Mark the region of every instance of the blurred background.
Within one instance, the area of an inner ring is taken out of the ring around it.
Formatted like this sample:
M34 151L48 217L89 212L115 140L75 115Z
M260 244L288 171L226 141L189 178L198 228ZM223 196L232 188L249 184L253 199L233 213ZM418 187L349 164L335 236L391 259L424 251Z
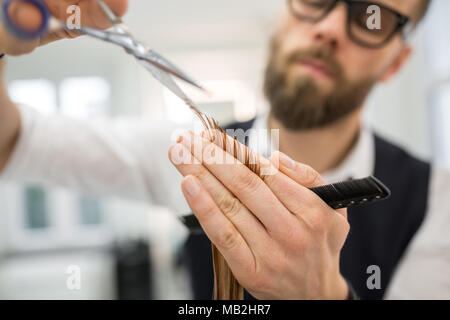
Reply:
M2 183L0 187L0 299L189 299L191 295L189 280L180 261L180 249L188 233L168 209L116 199L94 199L62 190ZM262 85L268 42L278 10L286 2L278 0L229 0L225 2L201 0L130 0L129 11L124 19L136 36L173 61L214 93L210 98L192 93L203 109L223 123L250 119L267 108L262 95ZM36 50L33 54L19 58L8 58L7 77L9 92L15 101L28 104L45 113L59 113L78 118L133 116L147 115L155 119L186 123L192 122L191 112L132 59L117 48L88 38L62 41ZM433 160L444 166L450 167L450 57L449 21L450 0L433 0L433 5L426 20L414 36L415 53L411 61L396 80L375 90L365 114L366 120L384 136L403 146L419 157ZM68 283L78 271L82 277L81 288Z

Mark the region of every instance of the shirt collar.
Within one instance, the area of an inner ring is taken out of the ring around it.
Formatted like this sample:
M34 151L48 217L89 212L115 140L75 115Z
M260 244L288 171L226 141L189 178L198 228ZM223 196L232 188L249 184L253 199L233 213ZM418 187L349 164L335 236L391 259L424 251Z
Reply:
M363 123L356 143L344 160L334 169L326 172L322 174L325 180L332 183L354 179L364 178L374 174L375 166L375 149L374 136L372 131L367 125ZM268 132L268 114L266 113L257 117L249 133L249 145L251 149L268 158L278 147L273 145L271 140L266 138L271 135Z

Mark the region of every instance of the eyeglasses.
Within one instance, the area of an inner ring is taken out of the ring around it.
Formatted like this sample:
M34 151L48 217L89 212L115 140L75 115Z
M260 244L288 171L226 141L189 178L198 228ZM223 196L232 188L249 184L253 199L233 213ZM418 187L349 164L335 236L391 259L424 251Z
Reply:
M377 3L364 1L344 0L288 0L288 6L292 14L299 19L314 23L323 19L336 7L339 2L343 2L347 4L348 13L347 18L347 32L350 39L360 45L369 48L380 48L386 45L396 34L400 33L405 40L411 29L411 20L406 16L386 6Z

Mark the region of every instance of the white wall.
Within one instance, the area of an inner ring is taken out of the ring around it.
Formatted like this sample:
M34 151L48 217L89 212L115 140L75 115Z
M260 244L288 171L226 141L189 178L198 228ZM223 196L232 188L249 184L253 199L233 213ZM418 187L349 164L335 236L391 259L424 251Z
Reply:
M450 10L450 2L445 0L433 0L428 16L411 39L414 48L414 52L411 60L398 77L386 85L382 85L375 90L368 105L366 117L370 123L385 136L403 146L418 156L425 158L439 160L439 155L444 144L440 141L444 138L439 136L439 132L434 129L442 115L436 114L430 103L430 94L435 83L446 77L450 77L450 61L448 57L450 53L450 39L448 35L450 23L446 16Z
M366 118L373 127L384 136L413 152L414 154L423 158L428 158L432 156L431 151L431 138L430 123L429 119L430 115L427 98L427 90L428 80L425 75L427 69L425 57L425 48L424 37L426 36L425 29L420 29L413 39L414 51L410 61L395 79L388 83L379 85L372 94L369 100L366 110Z

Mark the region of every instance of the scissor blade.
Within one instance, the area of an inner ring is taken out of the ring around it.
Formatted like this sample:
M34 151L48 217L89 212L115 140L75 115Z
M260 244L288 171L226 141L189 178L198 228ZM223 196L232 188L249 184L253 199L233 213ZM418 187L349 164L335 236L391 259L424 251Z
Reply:
M134 52L136 49L136 45L132 38L131 38L126 34L111 32L95 29L88 27L82 27L72 30L82 34L84 34L97 39L117 45L127 50Z
M132 53L139 59L145 60L157 67L188 83L193 86L194 86L203 91L207 91L203 88L178 68L162 56L156 52L152 50L148 50L146 54L142 57L142 52L139 52L139 48L144 50L145 46L134 39L125 26L120 18L115 15L114 13L103 0L97 0L97 2L101 8L104 13L107 17L115 30L120 33L123 33L129 36L131 41L133 42L134 47L130 48L129 46L125 46L129 49L129 53ZM107 39L107 41L114 42Z
M160 82L167 88L181 99L187 103L187 104L194 105L193 103L187 96L173 79L170 74L164 71L145 60L139 60L140 63Z
M153 50L149 50L145 56L145 60L157 67L188 83L193 86L194 86L203 91L207 91L197 83L191 78L177 67L165 58Z

